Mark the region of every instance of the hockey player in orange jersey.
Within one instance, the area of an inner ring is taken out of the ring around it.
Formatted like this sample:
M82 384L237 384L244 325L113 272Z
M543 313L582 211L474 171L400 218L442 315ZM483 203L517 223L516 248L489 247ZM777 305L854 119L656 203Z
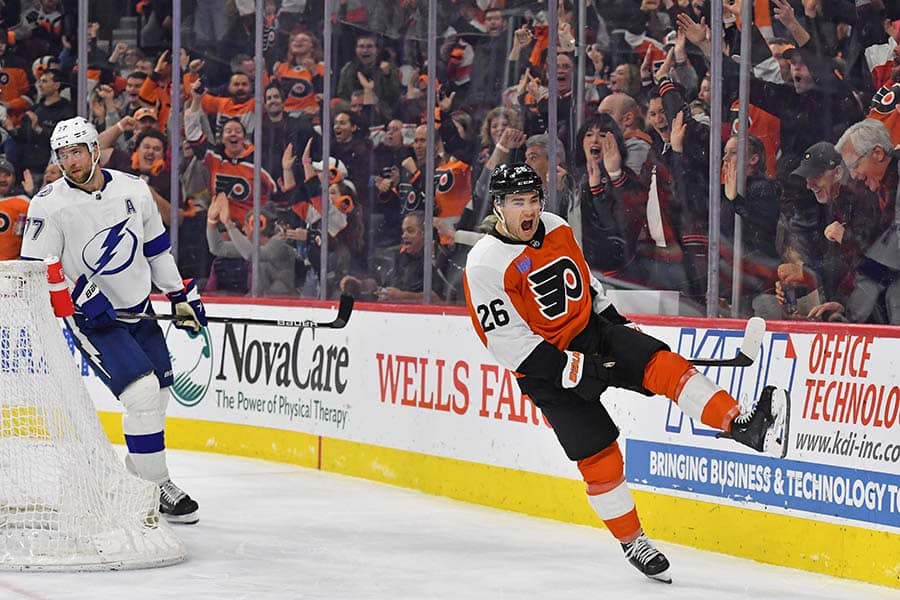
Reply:
M541 409L570 460L575 461L586 483L589 501L612 534L619 540L629 562L648 577L670 583L669 562L644 534L624 474L624 460L617 442L619 431L599 398L608 386L669 397L687 415L760 452L784 457L787 441L789 399L786 391L767 386L753 409L742 411L735 399L658 340L635 329L612 305L599 282L593 277L569 226L558 216L544 212L541 178L527 164L499 165L490 176L489 193L498 224L469 253L465 273L466 300L476 332L500 364L516 372L520 388Z

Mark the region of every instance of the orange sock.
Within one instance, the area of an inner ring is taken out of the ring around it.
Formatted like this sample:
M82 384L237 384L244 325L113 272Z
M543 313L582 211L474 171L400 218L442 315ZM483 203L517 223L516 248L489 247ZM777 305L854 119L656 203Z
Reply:
M624 461L617 442L600 452L577 462L578 467L587 485L587 492L590 503L615 538L624 543L632 541L640 535L641 527L635 506L624 476Z
M693 418L699 419L702 423L715 428L730 431L732 421L740 412L737 401L703 374L699 373L693 365L683 357L673 352L662 350L655 353L647 365L644 373L643 386L651 392L665 396L677 403L684 413Z

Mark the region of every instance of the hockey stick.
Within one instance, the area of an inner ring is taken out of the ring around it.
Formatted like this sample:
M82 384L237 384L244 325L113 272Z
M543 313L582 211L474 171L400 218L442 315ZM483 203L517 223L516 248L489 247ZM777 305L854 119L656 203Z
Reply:
M696 366L735 367L747 367L752 365L756 361L766 329L766 324L765 320L759 317L752 317L747 322L742 342L739 350L736 356L730 359L717 359L695 358L688 359Z
M309 328L321 328L340 329L346 326L353 310L354 298L348 294L342 294L340 298L337 316L334 320L326 322L316 322L309 320L268 319L212 316L207 315L207 321L211 323L240 324ZM177 318L173 315L164 314L132 313L124 311L116 311L117 317L127 319L143 319L163 321L171 321Z

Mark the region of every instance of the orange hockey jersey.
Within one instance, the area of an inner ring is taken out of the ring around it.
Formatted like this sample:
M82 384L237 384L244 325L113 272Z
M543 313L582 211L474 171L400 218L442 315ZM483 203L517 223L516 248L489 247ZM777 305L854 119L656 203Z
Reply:
M444 218L452 218L459 219L466 207L472 208L472 194L471 181L472 173L470 165L457 159L453 158L446 163L435 168L435 202L438 212L437 216Z
M894 66L894 56L900 52L897 48L898 43L894 36L891 36L885 44L877 44L869 46L865 49L864 53L867 65L869 69L875 89L879 89L883 86L893 84L892 73Z
M202 159L210 172L210 187L213 196L223 191L229 199L230 216L242 226L248 213L252 211L253 205L254 149L252 145L246 148L242 155L231 160L218 149L213 149L206 142L204 138L197 142L191 142L198 157ZM274 180L264 168L260 168L261 193L260 206L265 206L276 187Z
M252 124L255 101L252 97L245 102L237 103L230 97L220 97L205 93L201 97L201 105L204 112L210 115L214 115L215 121L215 135L219 140L225 121L236 117L241 121L248 136L252 134L253 129Z
M543 340L561 350L566 349L575 337L588 325L592 311L600 313L611 305L600 284L592 275L570 227L562 218L550 213L543 213L534 238L527 243L514 243L489 234L477 242L468 255L464 279L466 302L475 329L481 340L501 365L515 372ZM591 288L597 295L592 297Z
M780 155L781 139L781 122L779 118L764 110L750 103L748 113L749 133L760 139L766 149L766 170L769 177L775 177L777 160ZM731 135L736 134L738 130L738 122L739 104L737 100L731 105L730 115L732 122Z
M17 230L18 217L27 215L29 203L27 198L20 196L14 196L0 199L0 260L19 260L22 243L22 232Z
M0 64L0 100L7 108L10 118L14 124L18 124L24 112L30 109L32 105L32 101L28 94L31 86L26 67L14 58L6 57Z
M889 83L881 87L875 94L871 102L868 117L882 121L887 128L891 136L892 143L896 146L900 143L900 83L889 82Z
M139 96L141 100L147 103L152 104L156 107L158 115L158 127L161 131L166 132L172 105L171 83L167 83L162 86L158 83L159 76L155 74L145 79L139 92ZM182 78L182 99L186 101L192 80L190 74L184 74Z
M320 104L316 94L323 90L324 67L322 63L317 63L314 74L303 67L286 63L278 63L275 67L273 74L279 84L284 100L284 111L296 117L296 113L305 112L317 113Z

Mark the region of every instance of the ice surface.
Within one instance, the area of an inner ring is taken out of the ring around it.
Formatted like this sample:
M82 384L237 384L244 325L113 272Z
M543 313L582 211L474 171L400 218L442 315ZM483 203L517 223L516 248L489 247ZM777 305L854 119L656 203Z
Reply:
M200 524L176 528L189 548L189 560L181 565L154 570L79 574L39 573L0 573L0 599L118 599L188 600L211 599L423 599L656 600L766 600L899 599L900 591L772 566L665 543L658 544L672 562L673 585L650 582L625 562L619 546L605 530L534 518L466 504L372 482L280 464L219 455L176 451L168 453L174 481L200 502Z

